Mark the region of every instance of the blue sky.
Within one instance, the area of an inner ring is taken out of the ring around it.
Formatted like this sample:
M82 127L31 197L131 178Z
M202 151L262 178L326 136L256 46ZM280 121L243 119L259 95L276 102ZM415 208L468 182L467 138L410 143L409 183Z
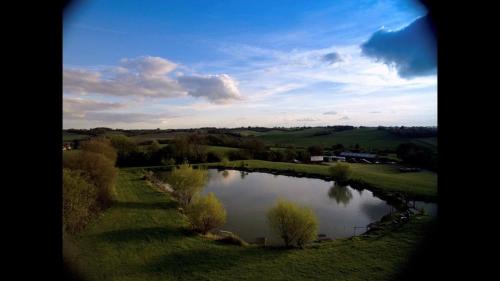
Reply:
M101 126L116 128L176 128L258 126L308 126L346 124L370 126L383 125L437 125L437 88L435 46L425 24L426 9L415 1L141 1L107 1L87 0L74 4L64 18L63 61L64 111L63 122L64 128L85 128Z

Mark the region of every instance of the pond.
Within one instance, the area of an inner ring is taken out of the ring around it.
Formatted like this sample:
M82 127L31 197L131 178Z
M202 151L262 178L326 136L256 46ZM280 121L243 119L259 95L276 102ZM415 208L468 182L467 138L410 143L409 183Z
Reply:
M227 170L221 171L214 169L209 169L209 181L203 190L202 195L212 192L220 199L227 211L227 222L221 229L233 232L249 242L254 242L257 237L267 237L270 244L280 244L280 239L273 234L266 220L266 214L269 208L273 206L278 198L283 198L312 208L319 219L319 233L332 238L342 238L360 234L366 230L365 226L377 220L395 209L384 201L376 197L368 190L356 190L348 186L336 186L334 182L311 178L303 178L255 172L246 172L234 170ZM416 202L415 206L425 208L427 212L432 214L436 212L436 205L431 203Z

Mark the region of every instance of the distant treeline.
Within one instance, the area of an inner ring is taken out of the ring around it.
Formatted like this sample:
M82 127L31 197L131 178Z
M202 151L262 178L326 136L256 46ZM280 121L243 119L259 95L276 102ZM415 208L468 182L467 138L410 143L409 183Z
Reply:
M437 137L437 127L403 127L405 126L397 127L386 127L380 126L379 125L378 130L384 130L389 132L392 134L402 137L414 138L427 137Z
M224 128L208 127L188 129L115 129L104 127L100 127L89 129L67 129L62 131L69 133L93 136L99 136L111 132L116 132L121 133L127 136L135 136L140 135L160 133L181 132L192 133L196 132L208 134L225 134L237 137L241 137L240 131L245 130L249 130L263 133L271 131L282 131L289 132L298 131L315 128L324 129L314 133L313 136L327 135L336 132L356 129L359 128L370 128L363 126L335 125L337 126L322 126L314 127L306 126L285 128L287 127L254 127ZM378 126L377 130L385 130L393 134L403 137L437 137L437 127L407 127L403 126L399 127L394 127Z
M351 130L355 129L355 127L353 126L327 126L325 130L321 130L311 135L314 136L320 136L332 134L332 133L337 132Z

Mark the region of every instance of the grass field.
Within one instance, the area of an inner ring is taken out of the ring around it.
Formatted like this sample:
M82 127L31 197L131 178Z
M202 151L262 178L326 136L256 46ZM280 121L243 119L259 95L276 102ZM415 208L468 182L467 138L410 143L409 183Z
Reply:
M424 171L412 173L400 173L398 165L370 164L365 164L349 163L353 171L352 177L356 179L362 180L378 188L390 191L398 191L408 195L424 196L433 198L437 197L437 174L429 171ZM264 168L274 170L291 171L315 175L328 175L329 165L298 164L279 162L273 162L258 160L245 160L246 168ZM240 167L242 161L232 161L227 164L228 167ZM208 164L210 166L220 165L220 163Z
M119 175L114 196L116 201L114 205L89 225L85 231L72 239L76 247L75 255L84 278L91 280L270 280L398 280L398 271L404 267L415 250L435 223L430 217L422 217L404 225L399 229L380 236L349 239L341 239L328 243L317 244L302 250L280 250L264 249L253 246L243 247L219 244L195 235L189 235L183 230L187 221L176 211L176 203L166 194L155 190L144 182L138 169L121 169Z
M275 146L294 145L298 147L305 147L313 145L322 145L326 147L330 147L335 144L343 144L346 148L358 144L363 148L368 150L375 149L395 149L400 143L407 142L411 142L428 147L435 150L437 145L437 138L403 138L389 133L389 132L375 128L361 128L333 133L328 135L314 136L314 134L324 130L321 128L311 128L297 131L284 131L274 130L267 132L253 132L249 130L240 131L245 135L254 135L262 140L268 145Z
M89 136L87 135L77 134L65 132L63 130L63 141L69 141L80 140L89 138Z

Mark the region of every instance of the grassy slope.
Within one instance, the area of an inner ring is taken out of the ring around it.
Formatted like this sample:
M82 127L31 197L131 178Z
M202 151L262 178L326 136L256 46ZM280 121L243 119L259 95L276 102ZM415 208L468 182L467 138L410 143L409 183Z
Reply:
M377 164L373 165L350 163L353 171L352 177L363 180L372 185L379 188L392 191L399 191L408 194L421 195L433 197L437 196L437 174L429 171L425 171L414 173L403 173L399 172L399 166L395 165L387 165ZM245 160L246 168L264 168L276 170L291 170L302 173L310 174L329 175L328 170L329 166L323 165L299 164L279 162L273 162L258 160ZM242 161L233 161L228 164L229 167L239 167ZM210 165L220 165L218 163Z
M397 231L379 237L336 241L317 245L303 250L279 250L261 249L253 246L243 247L223 245L195 236L189 236L183 233L182 228L186 223L176 210L174 202L165 194L154 190L141 179L137 169L121 169L115 195L117 202L74 240L80 251L78 259L87 278L91 280L388 280L404 266L417 244L426 234L431 223L430 219L425 217L405 225Z
M400 143L407 142L412 142L435 149L437 144L436 138L403 138L393 135L388 132L374 128L361 128L347 131L335 132L329 135L319 136L313 136L313 134L323 130L319 128L311 128L298 131L284 132L286 131L272 131L264 133L256 133L255 135L261 139L269 145L286 145L291 144L303 147L320 144L329 147L335 144L342 144L347 147L357 144L366 149L395 149ZM248 130L244 132L247 135L251 134Z

